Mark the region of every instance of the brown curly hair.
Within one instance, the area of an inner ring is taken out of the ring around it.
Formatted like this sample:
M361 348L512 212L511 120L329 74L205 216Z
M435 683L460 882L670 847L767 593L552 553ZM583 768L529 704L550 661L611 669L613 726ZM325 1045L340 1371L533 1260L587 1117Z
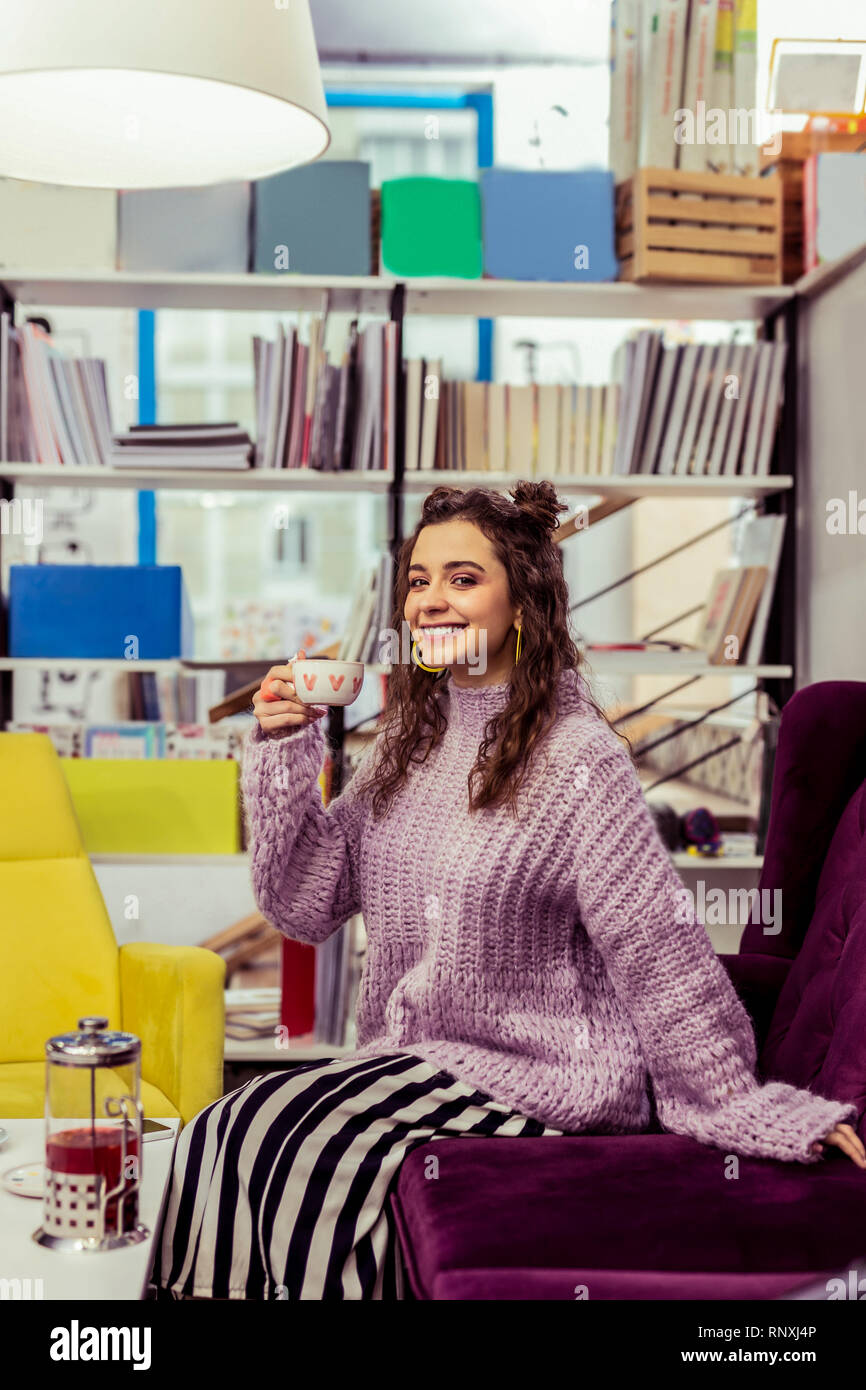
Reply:
M518 792L525 778L533 748L557 720L556 695L561 672L569 668L579 671L584 663L569 631L569 608L561 548L552 538L559 525L558 514L570 508L558 500L554 486L548 481L519 481L510 491L510 499L487 488L436 487L425 499L419 523L400 548L395 577L395 608L391 621L392 631L401 632L409 586L408 570L416 540L423 528L457 519L473 523L486 536L507 573L512 606L521 608L521 659L512 667L510 699L505 708L488 722L476 762L468 777L470 811L507 802L516 817ZM375 766L355 790L362 796L375 788L371 806L376 817L386 812L407 776L409 762L423 763L448 726L436 693L440 678L416 665L396 662L388 676L381 745ZM614 727L587 690L583 696L599 717ZM623 739L632 753L628 738L614 730Z

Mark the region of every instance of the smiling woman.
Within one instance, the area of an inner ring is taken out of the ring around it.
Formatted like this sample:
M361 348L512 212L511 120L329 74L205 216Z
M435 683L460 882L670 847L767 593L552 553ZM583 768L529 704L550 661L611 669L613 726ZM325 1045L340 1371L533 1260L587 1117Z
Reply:
M518 482L508 498L490 490L437 487L426 497L418 524L403 546L396 579L394 629L407 622L420 653L413 666L397 665L389 680L385 716L389 723L375 777L374 809L378 815L402 786L418 746L436 748L445 726L435 698L441 676L449 671L452 688L472 690L496 686L510 676L511 700L507 711L494 720L473 773L480 783L469 805L474 809L508 800L513 808L535 746L557 719L558 686L563 672L579 672L581 658L569 630L568 595L560 547L553 542L560 512L568 510L550 482ZM585 687L582 698L605 718Z
M389 1287L393 1248L388 1197L401 1161L414 1146L467 1133L493 1135L640 1134L655 1126L740 1155L818 1164L826 1140L866 1168L863 1145L849 1124L858 1106L756 1076L756 1043L750 1020L694 911L683 911L682 885L641 791L631 756L588 696L568 627L567 593L554 535L561 506L550 482L518 482L508 498L484 489L437 488L426 498L420 522L399 553L393 626L405 623L443 664L398 664L390 675L385 726L347 787L325 808L318 783L326 743L319 723L268 732L263 714L244 753L243 783L254 892L263 916L287 936L316 945L358 912L365 918L367 950L357 1003L357 1048L349 1057L302 1064L291 1076L263 1075L201 1113L181 1132L154 1280L175 1294L226 1297L381 1298ZM484 670L473 671L464 647L475 633L486 638Z

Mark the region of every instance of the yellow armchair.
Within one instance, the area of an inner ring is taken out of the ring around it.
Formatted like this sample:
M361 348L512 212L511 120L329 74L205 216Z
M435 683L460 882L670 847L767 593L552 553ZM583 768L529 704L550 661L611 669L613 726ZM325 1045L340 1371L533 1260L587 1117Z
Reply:
M183 1124L222 1094L225 962L215 953L198 948L139 943L118 947L97 881L86 852L60 761L47 734L0 733L0 1118L40 1117L44 1108L44 1042L50 1035L74 1029L81 1015L106 1015L110 1027L126 1028L142 1039L142 1100L146 1116L179 1116Z

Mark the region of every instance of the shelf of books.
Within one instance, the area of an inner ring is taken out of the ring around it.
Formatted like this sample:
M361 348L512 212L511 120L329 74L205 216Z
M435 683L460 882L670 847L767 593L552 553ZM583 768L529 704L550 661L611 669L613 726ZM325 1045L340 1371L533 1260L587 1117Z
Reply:
M205 309L210 308L279 311L294 309L321 310L326 296L331 310L387 315L394 289L401 282L385 277L318 277L281 273L212 274L192 273L76 272L69 275L10 269L0 271L0 284L10 297L27 306L85 305L99 307ZM794 292L791 286L637 285L618 281L591 283L419 277L406 282L406 312L412 314L481 317L517 316L736 321L762 319L784 305Z
M100 358L66 358L38 323L13 324L7 312L0 314L0 473L7 482L125 487L304 489L384 492L397 485L399 398L404 400L402 489L414 494L437 480L508 488L517 477L549 477L565 492L632 499L645 496L759 497L786 490L793 480L770 473L782 403L788 347L783 340L667 343L662 329L641 329L616 349L608 383L510 383L448 379L441 358L400 360L399 323L350 324L337 361L325 347L326 316L314 314L306 328L278 326L274 342L255 334L251 342L255 403L255 440L237 422L135 425L120 433L113 430L105 364Z
M598 674L667 675L730 675L772 678L788 678L792 673L790 666L766 664L712 663L706 653L692 650L667 652L623 650L585 653L592 670ZM251 658L238 663L216 658L212 661L175 659L158 661L64 657L0 657L0 671L70 671L75 670L113 673L177 675L184 671L219 670L235 665L251 666L258 664L264 672L276 662L271 658L263 658L257 663ZM368 674L389 674L392 667L388 664L364 662Z

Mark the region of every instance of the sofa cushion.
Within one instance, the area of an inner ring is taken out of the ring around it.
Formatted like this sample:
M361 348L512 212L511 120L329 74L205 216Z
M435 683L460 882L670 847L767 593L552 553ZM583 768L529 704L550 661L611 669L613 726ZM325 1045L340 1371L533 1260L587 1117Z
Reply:
M55 747L47 734L0 732L0 780L4 793L0 801L0 860L33 860L65 858L83 855L80 831L72 800Z
M593 1301L770 1300L789 1293L797 1280L793 1274L706 1274L659 1271L564 1269L497 1269L452 1270L436 1275L430 1299L437 1301L576 1300L589 1297L591 1287Z
M44 1116L45 1078L45 1062L40 1062L0 1063L0 1118L9 1119L38 1118ZM179 1112L169 1099L155 1086L143 1080L141 1084L141 1099L146 1117L154 1119L176 1117ZM98 1106L107 1092L103 1083L98 1090L97 1101ZM119 1075L115 1093L122 1093L124 1089L122 1079ZM100 1078L106 1077L112 1073L100 1073Z
M866 1188L861 1170L836 1150L819 1166L739 1158L680 1135L644 1134L623 1136L458 1137L419 1141L405 1157L394 1189L393 1212L411 1290L418 1298L487 1297L476 1290L496 1286L504 1297L576 1297L575 1285L586 1285L588 1298L640 1297L689 1298L774 1297L814 1275L832 1273L862 1253L862 1231L866 1225ZM430 1168L430 1157L438 1159L438 1175Z
M866 1126L866 782L850 798L832 838L818 881L815 907L803 944L783 986L760 1057L763 1075L809 1089L829 1099L853 1102L859 1106L861 1136Z
M97 880L87 857L50 859L23 858L16 861L0 859L0 1019L0 1063L44 1060L46 1040L55 1034L75 1030L80 1016L106 1015L110 1027L119 1027L120 1013L118 949Z

